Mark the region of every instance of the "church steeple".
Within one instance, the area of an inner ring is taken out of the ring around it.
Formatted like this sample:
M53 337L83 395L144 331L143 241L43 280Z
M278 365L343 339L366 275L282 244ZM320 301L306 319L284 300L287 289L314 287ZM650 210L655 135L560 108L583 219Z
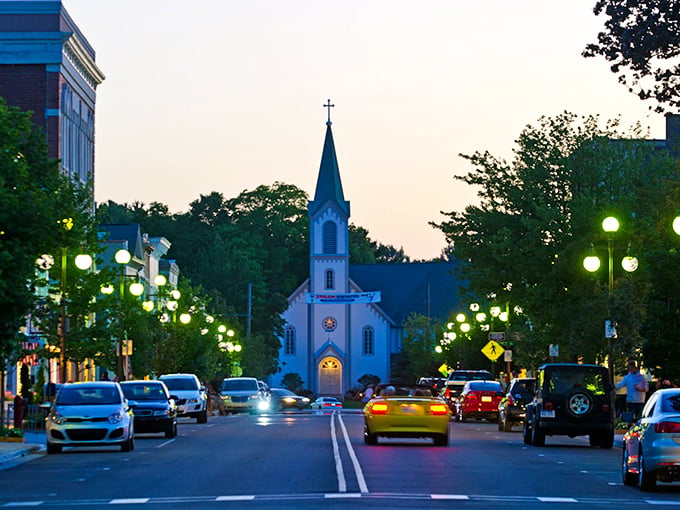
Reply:
M321 161L315 193L314 200L309 202L308 212L310 217L314 217L319 210L326 204L330 202L337 207L346 217L350 217L350 209L349 202L344 199L344 197L331 127L330 114L330 108L333 106L328 99L328 104L324 105L329 111L328 116L327 127Z

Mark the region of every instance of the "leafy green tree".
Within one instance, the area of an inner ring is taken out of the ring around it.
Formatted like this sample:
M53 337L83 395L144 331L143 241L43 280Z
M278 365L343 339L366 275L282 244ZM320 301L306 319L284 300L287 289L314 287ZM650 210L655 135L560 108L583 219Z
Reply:
M510 163L495 158L487 152L463 155L475 168L466 175L457 178L477 188L481 204L467 207L465 211L448 213L449 220L436 226L444 232L457 258L470 262L462 267L462 277L468 281L470 295L493 296L498 303L521 307L524 318L512 329L521 335L520 350L537 363L548 357L548 344L557 343L566 360L602 361L608 352L603 333L603 322L609 306L618 322L619 335L612 354L620 363L642 345L641 328L646 315L645 306L650 284L644 273L628 275L616 270L613 294L609 301L606 274L593 277L582 271L582 261L590 246L607 254L607 242L599 224L606 215L617 214L624 226L613 248L623 256L628 245L645 259L647 226L662 214L658 206L667 202L669 185L677 179L677 172L668 156L642 140L640 127L634 127L625 135L618 131L618 121L611 121L601 128L597 117L579 118L574 114L565 113L553 118L540 118L538 126L527 126L518 138L514 161Z
M9 106L0 98L0 218L0 366L5 367L9 357L16 349L20 338L17 334L34 307L37 299L33 289L40 283L36 274L36 260L44 254L52 254L58 268L61 261L61 249L73 250L93 240L91 186L78 186L60 173L58 163L48 158L44 134L31 123L31 114ZM73 224L73 229L64 229L64 219ZM30 203L30 214L26 209Z
M611 63L611 71L618 75L618 81L643 100L652 99L658 103L654 110L658 112L680 108L680 37L680 2L673 0L597 0L594 9L595 15L606 14L605 30L598 34L597 43L588 44L583 53L585 57L601 56Z
M407 360L407 369L404 375L410 383L415 383L418 378L437 372L437 366L441 364L437 359L435 352L435 348L439 342L441 327L434 323L431 318L423 315L413 313L408 316L403 325L404 331L404 335L402 339L402 348Z
M287 389L294 393L299 394L304 388L304 381L298 373L294 372L290 372L283 375L282 380L282 386Z

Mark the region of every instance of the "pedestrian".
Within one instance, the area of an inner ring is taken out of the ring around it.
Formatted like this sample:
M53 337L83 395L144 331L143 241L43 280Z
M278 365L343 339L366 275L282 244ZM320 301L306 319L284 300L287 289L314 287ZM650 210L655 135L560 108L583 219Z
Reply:
M631 360L628 364L629 372L616 386L616 390L625 386L627 391L626 401L627 411L633 414L633 420L635 421L639 418L646 399L646 394L649 388L648 383L644 375L640 374L638 365L635 360Z

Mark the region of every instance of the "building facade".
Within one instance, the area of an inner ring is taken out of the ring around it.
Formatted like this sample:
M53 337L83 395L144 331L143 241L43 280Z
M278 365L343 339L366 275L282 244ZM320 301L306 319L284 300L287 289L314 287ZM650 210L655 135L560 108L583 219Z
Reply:
M95 61L95 51L69 15L60 0L0 0L0 95L8 104L33 113L33 122L42 128L46 137L49 157L60 160L62 172L83 185L94 182L94 156L96 88L105 78Z

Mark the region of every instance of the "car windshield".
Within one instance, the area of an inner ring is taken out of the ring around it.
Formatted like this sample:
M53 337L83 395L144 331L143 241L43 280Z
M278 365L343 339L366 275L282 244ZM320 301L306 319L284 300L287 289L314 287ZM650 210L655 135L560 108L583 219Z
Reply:
M271 390L272 397L273 396L294 396L295 394L291 391L284 389L273 389L275 390Z
M185 391L198 390L198 386L195 379L191 378L162 378L162 380L170 391Z
M669 395L664 398L662 404L662 413L680 413L680 394L676 393L676 394Z
M222 391L258 391L259 388L256 380L240 379L227 379L223 381L222 387Z
M548 388L551 393L566 393L570 391L574 388L583 388L589 390L595 395L605 395L607 384L606 372L599 367L590 367L582 366L580 367L572 367L558 368L551 370L548 384Z
M125 397L130 400L141 401L161 401L168 400L168 397L163 387L159 384L135 383L131 384L129 383L121 384Z
M58 395L55 403L59 405L112 405L121 403L120 395L116 388L110 387L100 387L62 388Z
M501 387L500 383L494 382L475 382L469 384L469 389L472 391L501 391Z
M512 391L513 394L518 394L524 396L529 396L533 393L534 389L534 381L517 381L515 385L513 386Z

